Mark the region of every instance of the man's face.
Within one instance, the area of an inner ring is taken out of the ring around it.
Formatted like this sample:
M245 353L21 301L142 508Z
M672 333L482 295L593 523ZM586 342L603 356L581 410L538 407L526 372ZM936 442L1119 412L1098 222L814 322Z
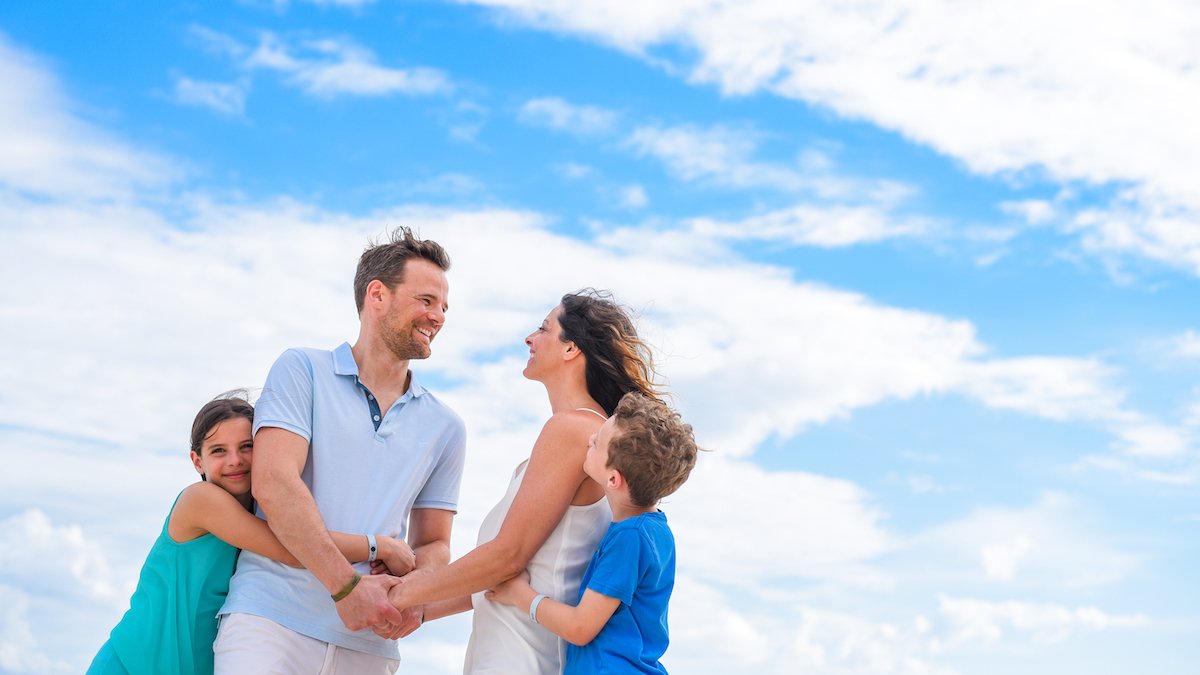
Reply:
M411 259L406 263L404 281L390 291L390 305L380 324L381 339L398 359L404 360L429 358L431 351L431 343L445 321L445 313L448 308L448 284L444 271L431 262L421 259Z

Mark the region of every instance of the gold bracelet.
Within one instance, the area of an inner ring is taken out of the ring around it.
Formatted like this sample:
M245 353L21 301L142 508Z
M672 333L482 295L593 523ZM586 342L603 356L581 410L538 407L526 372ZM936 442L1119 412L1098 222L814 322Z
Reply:
M336 594L332 594L331 597L335 603L343 599L349 595L357 585L362 578L362 575L356 572L351 580L340 590Z

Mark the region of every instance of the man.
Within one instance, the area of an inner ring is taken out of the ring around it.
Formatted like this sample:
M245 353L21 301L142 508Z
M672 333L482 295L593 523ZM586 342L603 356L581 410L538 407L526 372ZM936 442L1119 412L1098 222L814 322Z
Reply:
M399 580L389 575L370 575L364 564L357 571L335 547L327 531L386 534L409 541L418 570L446 564L464 457L465 428L458 416L415 381L408 361L427 358L447 312L449 258L437 242L416 239L408 228L399 228L389 242L368 248L360 259L354 283L361 328L355 345L344 344L333 350L289 349L274 364L258 401L254 425L253 493L273 532L306 568L296 570L243 550L231 583L215 645L216 673L394 673L400 662L396 643L371 632L405 636L421 624L423 608L398 611L387 601L387 590Z

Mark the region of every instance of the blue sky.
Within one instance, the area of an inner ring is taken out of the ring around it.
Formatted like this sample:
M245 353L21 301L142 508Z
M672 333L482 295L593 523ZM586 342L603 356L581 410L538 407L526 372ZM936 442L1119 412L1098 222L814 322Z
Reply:
M1159 2L1151 12L1117 3L877 3L490 1L402 4L379 2L11 3L0 10L0 304L6 360L0 371L0 673L79 673L124 609L139 567L175 493L193 479L183 447L192 414L212 394L261 382L273 358L289 345L334 346L357 332L348 283L360 248L391 227L407 224L444 243L453 255L450 321L418 374L462 413L472 440L454 546L463 553L548 412L542 389L519 378L524 337L567 290L606 287L637 312L683 413L710 448L693 477L665 506L679 539L680 564L666 665L675 673L1190 673L1197 663L1200 446L1200 197L1198 10L1183 2ZM428 625L401 646L414 672L458 673L469 625L462 617Z

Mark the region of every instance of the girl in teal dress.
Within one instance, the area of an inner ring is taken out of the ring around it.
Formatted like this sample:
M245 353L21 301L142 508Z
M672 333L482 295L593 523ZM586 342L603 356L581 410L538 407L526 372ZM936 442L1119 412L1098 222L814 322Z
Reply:
M229 396L212 400L200 410L192 426L190 458L201 479L179 493L143 566L129 608L89 667L88 675L129 674L210 674L214 667L212 645L217 629L217 612L223 604L240 549L247 549L291 566L300 565L272 533L266 522L254 515L251 485L253 407L241 397ZM414 567L415 556L405 542L383 535L373 536L333 533L335 542L350 562L379 561L393 574L403 575Z

